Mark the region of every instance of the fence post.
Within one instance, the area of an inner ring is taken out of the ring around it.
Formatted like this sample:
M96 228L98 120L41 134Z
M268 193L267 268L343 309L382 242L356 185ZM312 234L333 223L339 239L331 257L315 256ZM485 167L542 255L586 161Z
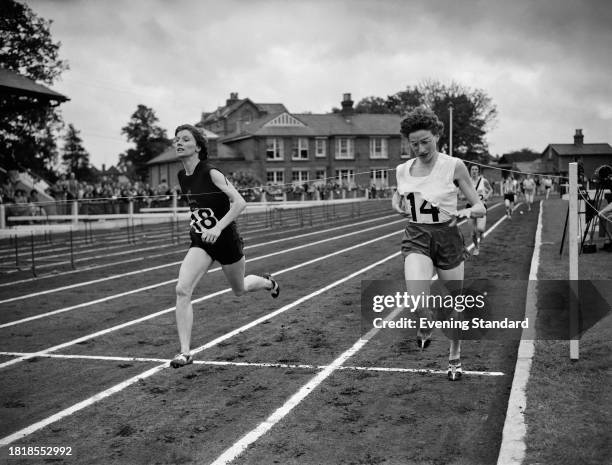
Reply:
M0 229L5 229L6 227L5 204L0 204Z
M178 196L176 191L173 191L172 194L172 203L173 221L176 222L177 220L177 216L178 200Z
M71 211L72 219L72 223L76 225L78 224L78 203L77 201L73 201L71 205L72 213Z
M31 255L32 267L31 265L32 272L34 277L37 277L36 273L35 260L35 253L34 236L34 232L32 231L30 236L31 242Z

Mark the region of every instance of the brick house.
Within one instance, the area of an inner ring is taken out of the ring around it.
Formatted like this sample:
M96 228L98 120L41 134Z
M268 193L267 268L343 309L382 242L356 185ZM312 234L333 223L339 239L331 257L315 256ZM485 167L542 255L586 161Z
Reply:
M407 146L400 134L401 116L385 114L355 114L350 94L344 94L341 111L327 114L291 113L284 111L269 114L255 120L238 125L235 131L219 138L219 145L225 146L228 150L219 151L217 165L230 167L229 172L233 169L251 170L263 183L271 185L300 184L333 178L346 188L366 187L375 184L379 189L395 184L393 169L408 158Z
M612 166L612 146L607 143L584 143L584 137L582 133L582 129L576 129L573 144L549 144L543 152L541 157L542 163L546 165L546 172L550 174L561 175L567 175L568 171L568 163L573 162L582 162L584 167L584 173L587 178L592 178L595 171L599 166L606 165Z
M226 100L226 105L218 108L213 113L202 113L201 119L197 126L201 127L218 135L222 136L236 132L240 132L241 125L248 124L267 115L276 114L287 111L284 105L279 103L254 103L249 98L239 99L238 93L230 93L230 98Z
M225 106L212 113L203 113L201 121L196 125L204 128L211 143L209 158L212 164L228 175L239 171L250 172L264 185L302 185L307 182L312 185L322 184L333 181L349 189L375 185L378 189L395 185L395 167L409 158L407 144L400 134L401 116L386 114L355 114L350 94L344 94L340 111L336 113L320 114L301 113L295 114L288 112L284 105L254 103L249 99L238 99L236 93L232 93ZM162 179L167 179L171 185L175 183L176 174L183 167L171 148L149 162L149 182L153 187ZM214 127L218 132L212 133Z

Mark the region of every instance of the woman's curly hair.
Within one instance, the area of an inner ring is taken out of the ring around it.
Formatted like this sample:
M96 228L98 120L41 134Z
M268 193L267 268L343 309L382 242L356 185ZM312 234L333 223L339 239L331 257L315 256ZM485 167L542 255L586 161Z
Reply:
M200 147L200 151L198 154L198 158L201 160L206 160L208 157L208 141L202 130L192 125L188 124L184 124L177 127L175 131L175 137L181 130L186 130L190 132L193 136L195 140L196 145Z
M432 110L422 107L418 107L408 113L401 123L401 128L400 132L406 137L408 137L410 133L420 130L429 130L435 136L442 136L444 129L444 125Z

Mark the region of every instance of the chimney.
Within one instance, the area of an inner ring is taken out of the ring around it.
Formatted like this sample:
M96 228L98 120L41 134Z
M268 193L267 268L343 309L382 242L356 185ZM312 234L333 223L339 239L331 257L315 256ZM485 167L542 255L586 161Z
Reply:
M239 100L238 93L239 92L234 92L230 93L230 98L226 100L226 106L229 106L233 104Z
M354 103L351 98L351 94L349 93L344 93L343 95L343 99L341 103L342 107L341 113L344 115L351 115L354 113L353 104Z
M106 171L105 165L103 162L102 167L102 173L105 173Z
M576 131L574 137L574 145L578 146L582 146L584 137L582 133L582 129L576 129Z

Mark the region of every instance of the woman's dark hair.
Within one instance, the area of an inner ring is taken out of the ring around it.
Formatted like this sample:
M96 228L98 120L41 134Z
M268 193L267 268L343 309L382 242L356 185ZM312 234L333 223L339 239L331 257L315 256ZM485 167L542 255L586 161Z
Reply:
M407 114L401 123L401 128L400 132L407 138L410 134L419 130L429 130L435 136L442 136L444 129L444 125L438 118L434 112L424 107L418 107Z
M481 168L480 165L474 164L470 164L470 165L468 169L470 172L472 168L475 167L478 169L479 173L481 172Z
M200 151L197 157L201 160L206 160L208 156L208 143L207 139L202 130L192 125L188 124L184 124L177 127L175 131L175 136L181 131L186 130L190 132L193 136L196 142L196 145L200 147Z

